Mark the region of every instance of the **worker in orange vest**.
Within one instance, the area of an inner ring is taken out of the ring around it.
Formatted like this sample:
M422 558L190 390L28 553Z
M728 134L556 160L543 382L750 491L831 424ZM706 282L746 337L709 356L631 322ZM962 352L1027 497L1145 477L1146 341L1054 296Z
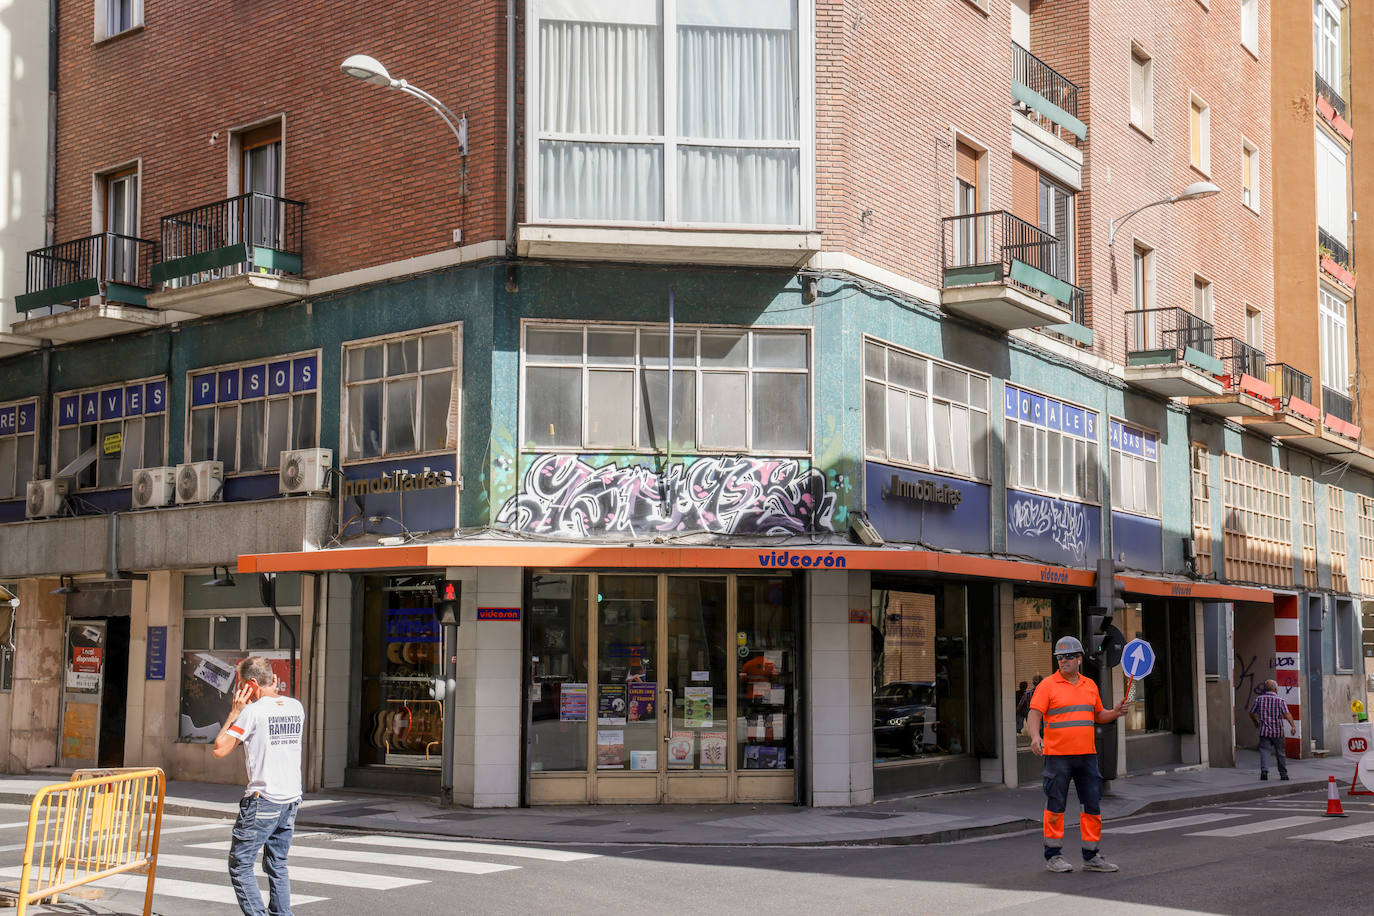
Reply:
M1033 753L1044 756L1043 787L1047 799L1043 819L1044 854L1047 871L1071 872L1075 869L1062 855L1064 820L1069 781L1073 780L1081 806L1080 829L1084 870L1115 873L1119 868L1105 859L1100 853L1101 825L1100 804L1102 780L1095 749L1095 724L1107 724L1119 718L1128 711L1125 697L1114 709L1104 709L1096 683L1079 673L1084 651L1079 639L1067 635L1056 642L1053 653L1059 669L1040 683L1032 697L1027 721ZM1043 741L1041 735L1042 719L1045 727Z

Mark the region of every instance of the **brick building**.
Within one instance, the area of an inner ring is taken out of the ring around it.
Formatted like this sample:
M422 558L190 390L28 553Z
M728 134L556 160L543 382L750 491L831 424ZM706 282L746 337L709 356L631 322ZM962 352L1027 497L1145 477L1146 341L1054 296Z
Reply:
M1333 742L1336 706L1361 691L1358 607L1374 557L1374 453L1311 381L1330 387L1286 292L1286 205L1272 189L1271 166L1299 174L1283 92L1305 67L1303 38L1268 0L1170 0L1149 10L1104 0L933 0L918 18L895 2L512 0L508 3L399 3L379 12L320 2L286 13L215 1L184 11L131 2L59 6L54 237L31 239L18 352L0 365L0 581L18 596L0 703L7 768L135 762L165 766L172 777L234 782L237 772L203 747L223 718L235 659L267 652L310 711L309 782L442 792L465 804L790 801L830 806L941 786L1035 780L1016 707L1060 635L1100 636L1098 606L1123 598L1110 623L1155 645L1160 660L1123 722L1100 739L1109 774L1176 764L1233 765L1253 679L1276 666L1303 723L1301 754ZM1120 696L1121 672L1093 657L1105 695ZM1307 131L1321 108L1306 76Z

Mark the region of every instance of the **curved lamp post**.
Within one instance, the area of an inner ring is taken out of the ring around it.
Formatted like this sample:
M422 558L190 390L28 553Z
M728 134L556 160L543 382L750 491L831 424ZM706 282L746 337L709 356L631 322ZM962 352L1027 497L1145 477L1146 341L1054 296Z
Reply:
M468 155L467 121L466 116L456 116L446 105L429 93L410 84L405 79L395 80L380 62L368 55L354 54L345 59L341 65L341 72L370 84L399 90L418 99L436 111L454 133L460 145L460 151L463 156Z
M1177 195L1140 206L1115 219L1111 220L1109 226L1109 248L1114 247L1115 234L1130 218L1142 211L1151 207L1208 197L1218 194L1221 190L1218 186L1208 181L1198 181L1190 185Z

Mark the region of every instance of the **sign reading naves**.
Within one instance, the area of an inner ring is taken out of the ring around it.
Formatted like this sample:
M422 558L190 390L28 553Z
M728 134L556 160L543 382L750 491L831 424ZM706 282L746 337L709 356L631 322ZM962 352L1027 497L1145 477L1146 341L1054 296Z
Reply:
M865 509L870 521L884 539L897 542L928 543L969 552L988 552L991 548L989 485L868 460L865 464Z
M457 528L458 497L463 483L457 473L457 458L452 455L431 455L403 460L349 464L342 469L343 477L339 487L340 515L339 524L343 537L362 534L401 535Z
M147 414L160 414L166 411L166 380L159 380L86 392L77 395L61 396L58 400L58 427L64 427L137 417Z

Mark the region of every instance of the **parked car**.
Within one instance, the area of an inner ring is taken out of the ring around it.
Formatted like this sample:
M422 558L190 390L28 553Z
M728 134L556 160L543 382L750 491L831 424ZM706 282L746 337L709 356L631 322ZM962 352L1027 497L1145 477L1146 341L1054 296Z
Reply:
M934 682L893 682L875 689L873 704L875 748L891 749L902 755L916 755L939 749L936 734L938 720Z

